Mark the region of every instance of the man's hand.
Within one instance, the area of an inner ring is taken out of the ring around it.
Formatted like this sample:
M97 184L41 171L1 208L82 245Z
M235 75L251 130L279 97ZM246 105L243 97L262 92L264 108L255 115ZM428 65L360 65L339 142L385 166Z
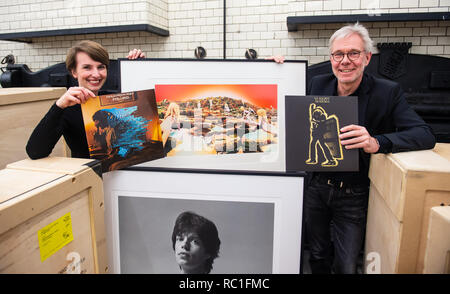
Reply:
M379 145L376 139L369 134L365 127L357 125L349 125L340 129L341 133L339 137L342 145L344 145L346 149L350 149L361 148L367 153L376 153L379 149Z
M141 52L143 51L139 49L132 49L134 50L130 50L130 51L126 57L126 58L131 59L145 58L145 53Z
M284 56L269 56L271 57L266 57L265 60L271 60L275 61L275 62L280 64L284 63L285 59Z

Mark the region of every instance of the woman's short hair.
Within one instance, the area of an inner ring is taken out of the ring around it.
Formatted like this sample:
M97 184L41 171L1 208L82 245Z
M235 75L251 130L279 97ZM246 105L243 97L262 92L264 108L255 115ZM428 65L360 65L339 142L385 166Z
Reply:
M211 270L215 258L219 257L219 251L221 242L218 235L218 231L214 223L204 217L192 212L188 211L180 214L177 218L173 229L172 238L172 246L175 251L175 247L176 237L182 235L186 233L196 233L202 242L205 247L205 250L211 257L206 260L205 269L208 274Z
M373 52L373 42L369 35L368 30L362 25L357 22L357 23L345 26L336 31L330 38L329 41L329 49L330 53L331 53L333 42L338 39L344 38L351 35L355 33L359 35L363 41L364 43L364 49L367 53L372 52Z
M73 46L69 50L66 57L66 67L69 72L72 73L72 71L76 69L77 64L76 57L77 53L82 52L86 53L89 57L96 61L106 65L107 68L109 64L109 55L107 51L103 46L96 42L88 40L83 40L78 42Z

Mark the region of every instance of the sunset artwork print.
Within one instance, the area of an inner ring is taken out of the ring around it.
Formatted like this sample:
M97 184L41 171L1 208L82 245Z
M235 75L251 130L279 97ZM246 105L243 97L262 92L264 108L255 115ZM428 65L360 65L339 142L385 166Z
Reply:
M147 161L164 157L161 135L154 92L154 89L140 91L116 94L98 96L89 100L81 106L87 139L89 148L90 158L101 160L102 164L102 172L106 172L126 167Z
M222 85L213 84L211 85L155 85L155 92L162 134L162 140L166 156L214 154L218 155L248 153L264 153L275 152L278 147L277 94L277 84L238 84Z

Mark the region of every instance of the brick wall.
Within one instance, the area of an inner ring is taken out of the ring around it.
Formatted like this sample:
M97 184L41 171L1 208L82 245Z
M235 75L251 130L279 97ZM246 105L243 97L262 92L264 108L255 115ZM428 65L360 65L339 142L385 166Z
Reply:
M121 1L115 0L103 1L94 9L87 9L88 0L52 1L27 1L8 1L8 4L0 4L0 14L4 20L0 24L0 33L45 30L70 27L115 25L120 24L135 24L145 22L169 30L171 36L165 37L146 32L113 33L33 38L31 43L0 41L0 58L12 53L16 57L17 63L26 63L33 72L64 60L67 49L78 40L91 39L103 44L108 50L112 58L124 57L131 48L142 48L148 57L163 58L194 58L194 49L198 46L203 46L207 51L207 58L223 58L223 0L173 0ZM287 59L308 60L309 64L314 64L328 59L327 41L332 32L343 25L342 23L330 24L302 24L296 32L287 32L286 16L350 14L405 13L449 11L450 0L340 0L318 1L268 0L227 0L226 37L226 57L230 59L243 59L247 48L254 48L261 58L272 55L284 55ZM450 21L426 21L422 22L364 22L375 42L412 42L411 53L427 54L450 57ZM30 21L31 16L37 21Z

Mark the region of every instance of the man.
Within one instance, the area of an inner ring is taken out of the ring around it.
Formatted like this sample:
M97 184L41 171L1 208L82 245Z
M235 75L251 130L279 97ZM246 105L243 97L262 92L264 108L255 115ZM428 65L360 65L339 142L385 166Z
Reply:
M213 222L195 213L187 211L180 214L177 218L173 229L172 238L172 247L175 253L175 257L182 274L209 274L213 267L213 262L218 256L221 242L219 238L217 228Z
M310 246L310 265L313 273L355 273L358 256L363 244L365 233L369 187L368 173L371 153L390 153L434 148L435 138L431 130L417 114L407 104L401 87L395 82L377 78L365 73L364 70L371 60L373 43L365 27L357 23L343 27L335 32L329 40L330 60L333 73L316 76L312 78L307 91L308 95L358 96L358 125L348 125L340 129L341 144L347 149L359 148L359 172L314 172L306 190L304 199L307 236ZM274 57L275 62L283 63L283 57ZM334 254L334 261L330 259Z

